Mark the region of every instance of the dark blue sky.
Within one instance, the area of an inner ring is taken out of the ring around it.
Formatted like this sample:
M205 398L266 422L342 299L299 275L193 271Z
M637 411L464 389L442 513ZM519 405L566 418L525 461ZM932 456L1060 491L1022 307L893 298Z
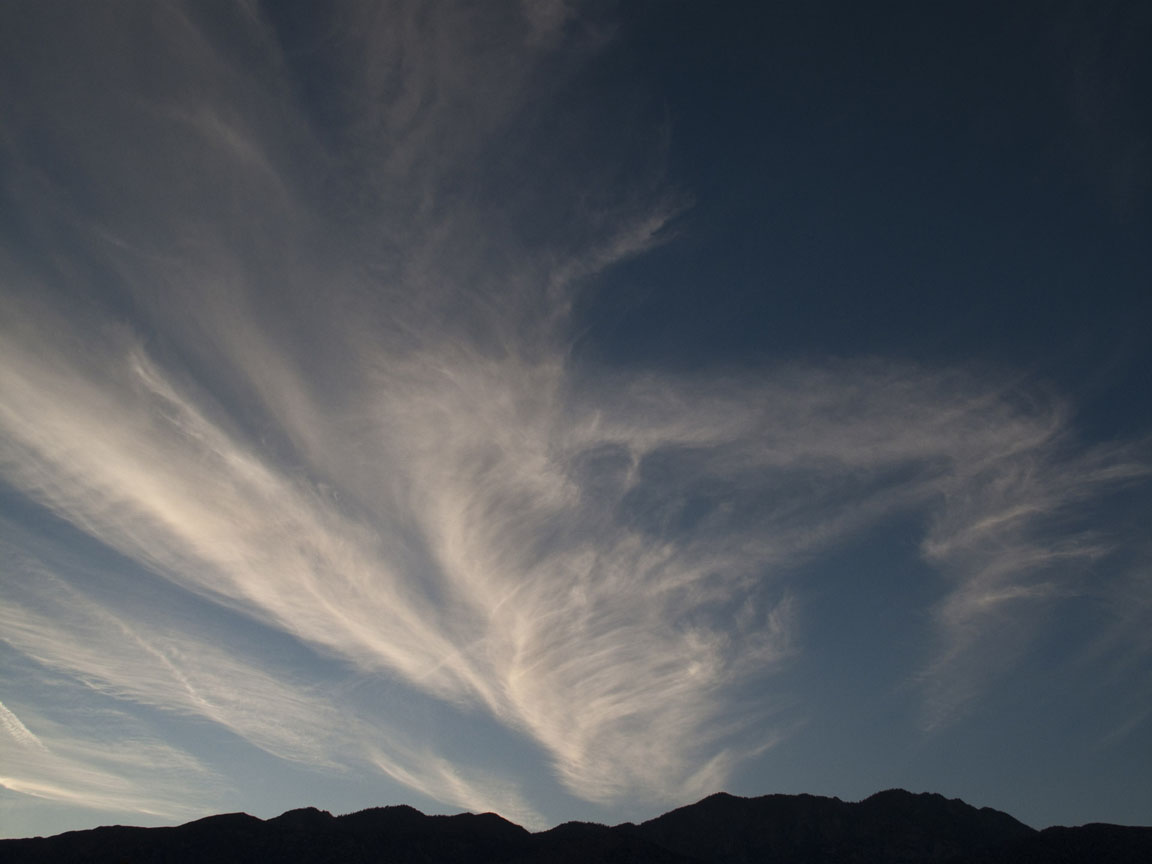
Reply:
M680 240L627 267L615 332L596 344L609 355L634 362L654 353L661 361L758 363L792 356L887 354L927 363L997 362L1056 382L1090 402L1090 420L1110 432L1147 420L1150 400L1137 398L1149 371L1152 253L1149 248L1149 102L1152 68L1142 47L1152 24L1143 4L974 3L945 8L915 3L735 4L721 14L698 3L652 4L625 24L616 59L648 83L649 117L666 124L668 177L694 201L678 223Z

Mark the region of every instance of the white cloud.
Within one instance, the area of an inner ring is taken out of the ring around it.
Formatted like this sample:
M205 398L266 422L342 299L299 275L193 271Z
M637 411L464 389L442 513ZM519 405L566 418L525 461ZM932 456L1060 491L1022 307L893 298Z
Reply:
M304 688L273 677L236 657L234 653L205 639L183 634L161 615L158 621L138 620L130 623L103 607L97 600L43 571L14 567L10 557L6 564L18 575L0 587L4 602L0 617L5 641L25 655L54 670L74 676L95 689L139 703L212 720L276 756L313 765L334 765L335 738L343 733L341 714L321 699L308 696ZM28 586L14 584L16 579L27 580Z
M125 715L116 717L117 734L86 726L76 715L67 729L43 720L44 731L36 735L6 706L0 702L0 740L4 757L0 773L0 786L27 795L99 810L132 812L172 819L191 818L207 813L212 798L206 791L219 792L220 780L187 753L140 733L129 737L132 724Z
M509 782L482 768L448 762L385 717L374 716L335 698L341 689L337 681L322 687L303 683L283 669L244 655L248 652L207 632L189 633L187 621L163 607L131 605L119 615L108 608L107 600L81 590L11 550L4 558L7 578L0 586L0 628L5 642L44 668L75 679L94 690L121 699L212 722L275 756L329 772L361 771L370 764L399 781L444 803L476 809L494 809L532 825L542 825L542 819ZM74 803L86 798L90 808L168 815L189 815L190 808L144 809L130 793L142 783L134 774L153 765L159 773L183 768L183 782L201 787L200 811L208 809L206 794L217 789L215 778L187 757L177 758L158 744L137 738L120 745L101 736L98 743L87 743L77 734L56 741L51 750L10 711L0 706L0 724L11 739L38 757L3 782L14 791ZM98 574L70 568L82 581L92 581ZM77 763L64 771L61 752ZM69 783L53 784L67 776Z
M368 754L368 760L389 777L437 801L479 812L494 812L530 830L542 830L547 827L547 821L525 799L514 783L498 778L486 773L473 771L426 748L413 750L394 746L387 752L377 750Z
M41 740L27 729L20 719L0 702L0 726L3 726L4 732L19 746L23 748L43 751L47 749Z
M1047 588L1032 575L1043 564L1102 552L1098 545L1056 540L1041 528L1046 515L1076 502L1090 486L1138 475L1143 468L1109 457L1057 457L1053 413L1015 413L970 382L968 391L912 369L784 370L769 384L712 387L653 377L610 381L611 396L592 388L576 395L562 362L491 361L454 347L393 361L371 388L342 394L358 412L375 405L378 440L329 440L330 455L373 446L376 457L350 493L360 512L338 506L344 489L331 475L323 478L331 494L287 473L208 415L131 342L96 366L49 370L15 337L5 341L5 403L23 408L3 415L10 479L98 538L184 586L220 600L369 670L387 670L445 700L478 703L543 745L567 787L592 800L722 784L724 767L740 756L717 736L732 688L771 669L790 652L788 606L780 601L796 566L893 513L927 509L939 515L924 548L958 583L940 613L948 645L936 672L974 649L977 634L1003 603L1043 596ZM325 711L293 709L300 696L246 670L244 691L281 708L274 714L314 720L264 730L244 716L244 697L227 682L235 664L206 645L186 650L116 621L123 634L121 692L136 700L204 714L277 754L320 763ZM39 618L14 604L9 640L48 663L91 676L107 659L83 651L92 641L66 603Z

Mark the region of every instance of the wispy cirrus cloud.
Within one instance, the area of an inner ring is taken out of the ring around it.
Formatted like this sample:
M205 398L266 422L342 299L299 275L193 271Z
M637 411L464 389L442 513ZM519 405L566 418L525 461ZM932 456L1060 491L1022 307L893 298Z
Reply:
M146 620L129 620L107 609L104 604L52 575L26 567L13 567L17 575L0 586L5 603L0 618L6 643L49 669L75 677L92 688L123 699L213 721L278 757L312 765L333 767L339 739L348 725L334 707L307 693L307 688L269 675L209 640L180 632L171 620L160 626ZM8 567L16 563L6 556Z
M387 670L448 701L479 704L546 747L562 780L578 795L601 801L672 782L714 788L740 755L717 738L731 689L787 658L794 569L884 518L915 510L938 514L925 551L959 581L942 610L949 652L937 670L974 648L967 633L994 619L1003 602L1042 596L1041 565L1106 549L1055 538L1042 526L1099 485L1140 475L1141 465L1113 454L1059 457L1060 410L1017 412L977 385L907 369L782 370L773 384L708 386L649 376L611 381L605 392L579 392L561 365L453 362L451 349L390 370L383 393L355 395L357 409L376 404L383 430L375 498L353 489L360 514L341 504L341 485L326 494L263 460L257 451L214 424L132 349L123 356L123 401L101 404L112 388L84 385L88 400L68 399L43 375L30 388L58 418L46 421L21 400L29 430L8 475L73 523L167 577L369 670ZM275 733L316 744L332 712L289 710L274 680L245 673L243 691L198 698L192 672L175 670L167 653L118 622L129 654L119 685L130 698L213 718L275 753L322 763L321 753L297 753ZM13 645L37 626L37 645L56 647L67 659L37 656L85 675L108 662L82 651L83 631L62 607L37 619L22 609L8 628ZM226 682L231 661L202 645L178 652ZM229 707L261 716L271 704L292 720L268 733L228 714ZM407 525L383 542L378 526ZM18 372L26 365L10 355L5 368ZM162 671L166 687L145 669Z
M189 4L126 11L149 39L123 52L129 31L99 11L60 42L92 76L55 83L38 58L16 51L52 121L19 116L4 140L14 179L5 190L26 230L0 257L0 470L10 486L151 575L286 635L363 676L394 677L453 711L482 713L539 748L562 787L589 801L682 800L720 788L737 765L780 738L771 675L799 653L795 604L805 567L888 519L928 522L921 553L943 576L938 653L921 659L934 722L943 722L979 692L987 632L1054 592L1077 590L1073 562L1109 554L1111 540L1065 527L1113 486L1146 475L1148 457L1129 445L1090 451L1076 444L1067 407L1003 376L875 359L773 367L751 374L596 368L574 357L572 306L584 284L658 242L682 200L639 172L631 187L551 138L564 111L543 106L559 92L580 108L577 63L599 35L557 6L491 15L470 4L347 4L322 20L279 18L240 4L222 21ZM30 658L125 700L214 721L273 755L317 766L372 764L411 788L453 804L534 816L516 785L465 769L421 743L316 694L319 689L216 646L201 633L151 625L123 602L86 600L76 578L43 568L10 585L3 638ZM327 75L331 103L307 88ZM530 168L538 189L510 182Z
M222 780L188 754L148 735L125 736L126 717L117 717L118 734L106 735L98 728L74 722L65 727L45 721L39 735L29 729L11 709L0 702L0 738L3 742L4 764L0 772L0 786L22 794L97 810L130 812L170 819L192 818L204 814Z
M77 582L101 582L100 574L71 567L72 581L66 581L25 556L6 549L0 625L6 643L52 675L65 676L112 698L213 723L272 755L330 775L375 768L437 801L456 806L498 810L528 825L540 826L544 820L507 779L463 762L450 763L389 718L375 717L338 698L342 686L337 682L304 681L285 668L253 656L242 646L203 626L190 629L186 616L150 604L111 609L107 596L116 592L86 593ZM9 711L1 718L11 739L40 760L33 778L17 774L4 780L9 789L72 803L90 797L89 807L162 815L168 812L145 808L127 794L122 798L95 795L90 784L75 782L79 769L63 772L58 786L45 780L61 765L60 750L75 751L85 740L76 733L48 748ZM213 774L189 756L176 762L139 737L111 750L121 753L124 766L145 769L152 761L162 777L167 766L190 785L206 787L197 799L199 812L209 812L221 789ZM124 791L148 785L138 778L124 779ZM109 741L91 744L93 755L109 750ZM194 810L184 807L167 815L189 816Z

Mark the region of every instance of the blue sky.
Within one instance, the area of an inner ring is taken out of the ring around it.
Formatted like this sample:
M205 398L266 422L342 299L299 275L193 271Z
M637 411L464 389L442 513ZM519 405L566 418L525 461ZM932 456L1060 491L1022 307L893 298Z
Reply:
M1149 561L1152 290L1149 11L1137 3L851 4L555 3L23 3L4 10L0 50L0 835L24 836L106 824L169 824L232 809L267 817L304 804L341 812L404 801L428 812L493 811L536 829L570 819L636 821L714 793L808 792L856 799L895 785L1005 809L1032 825L1146 821L1152 805L1152 572Z

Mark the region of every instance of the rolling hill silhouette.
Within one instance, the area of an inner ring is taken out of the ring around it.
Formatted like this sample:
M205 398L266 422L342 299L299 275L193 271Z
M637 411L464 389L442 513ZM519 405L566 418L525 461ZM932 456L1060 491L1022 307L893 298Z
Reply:
M899 864L936 861L945 864L1116 864L1152 861L1152 828L1096 824L1036 831L1004 813L934 794L887 790L856 803L809 795L772 795L748 799L721 793L640 824L603 825L572 822L535 834L492 813L429 817L408 806L383 807L340 816L312 808L291 811L266 821L241 813L218 815L170 828L105 827L47 837L0 841L0 863L9 864L71 862L131 862L135 864L173 864L217 862L384 864L513 864L600 862L607 864Z

